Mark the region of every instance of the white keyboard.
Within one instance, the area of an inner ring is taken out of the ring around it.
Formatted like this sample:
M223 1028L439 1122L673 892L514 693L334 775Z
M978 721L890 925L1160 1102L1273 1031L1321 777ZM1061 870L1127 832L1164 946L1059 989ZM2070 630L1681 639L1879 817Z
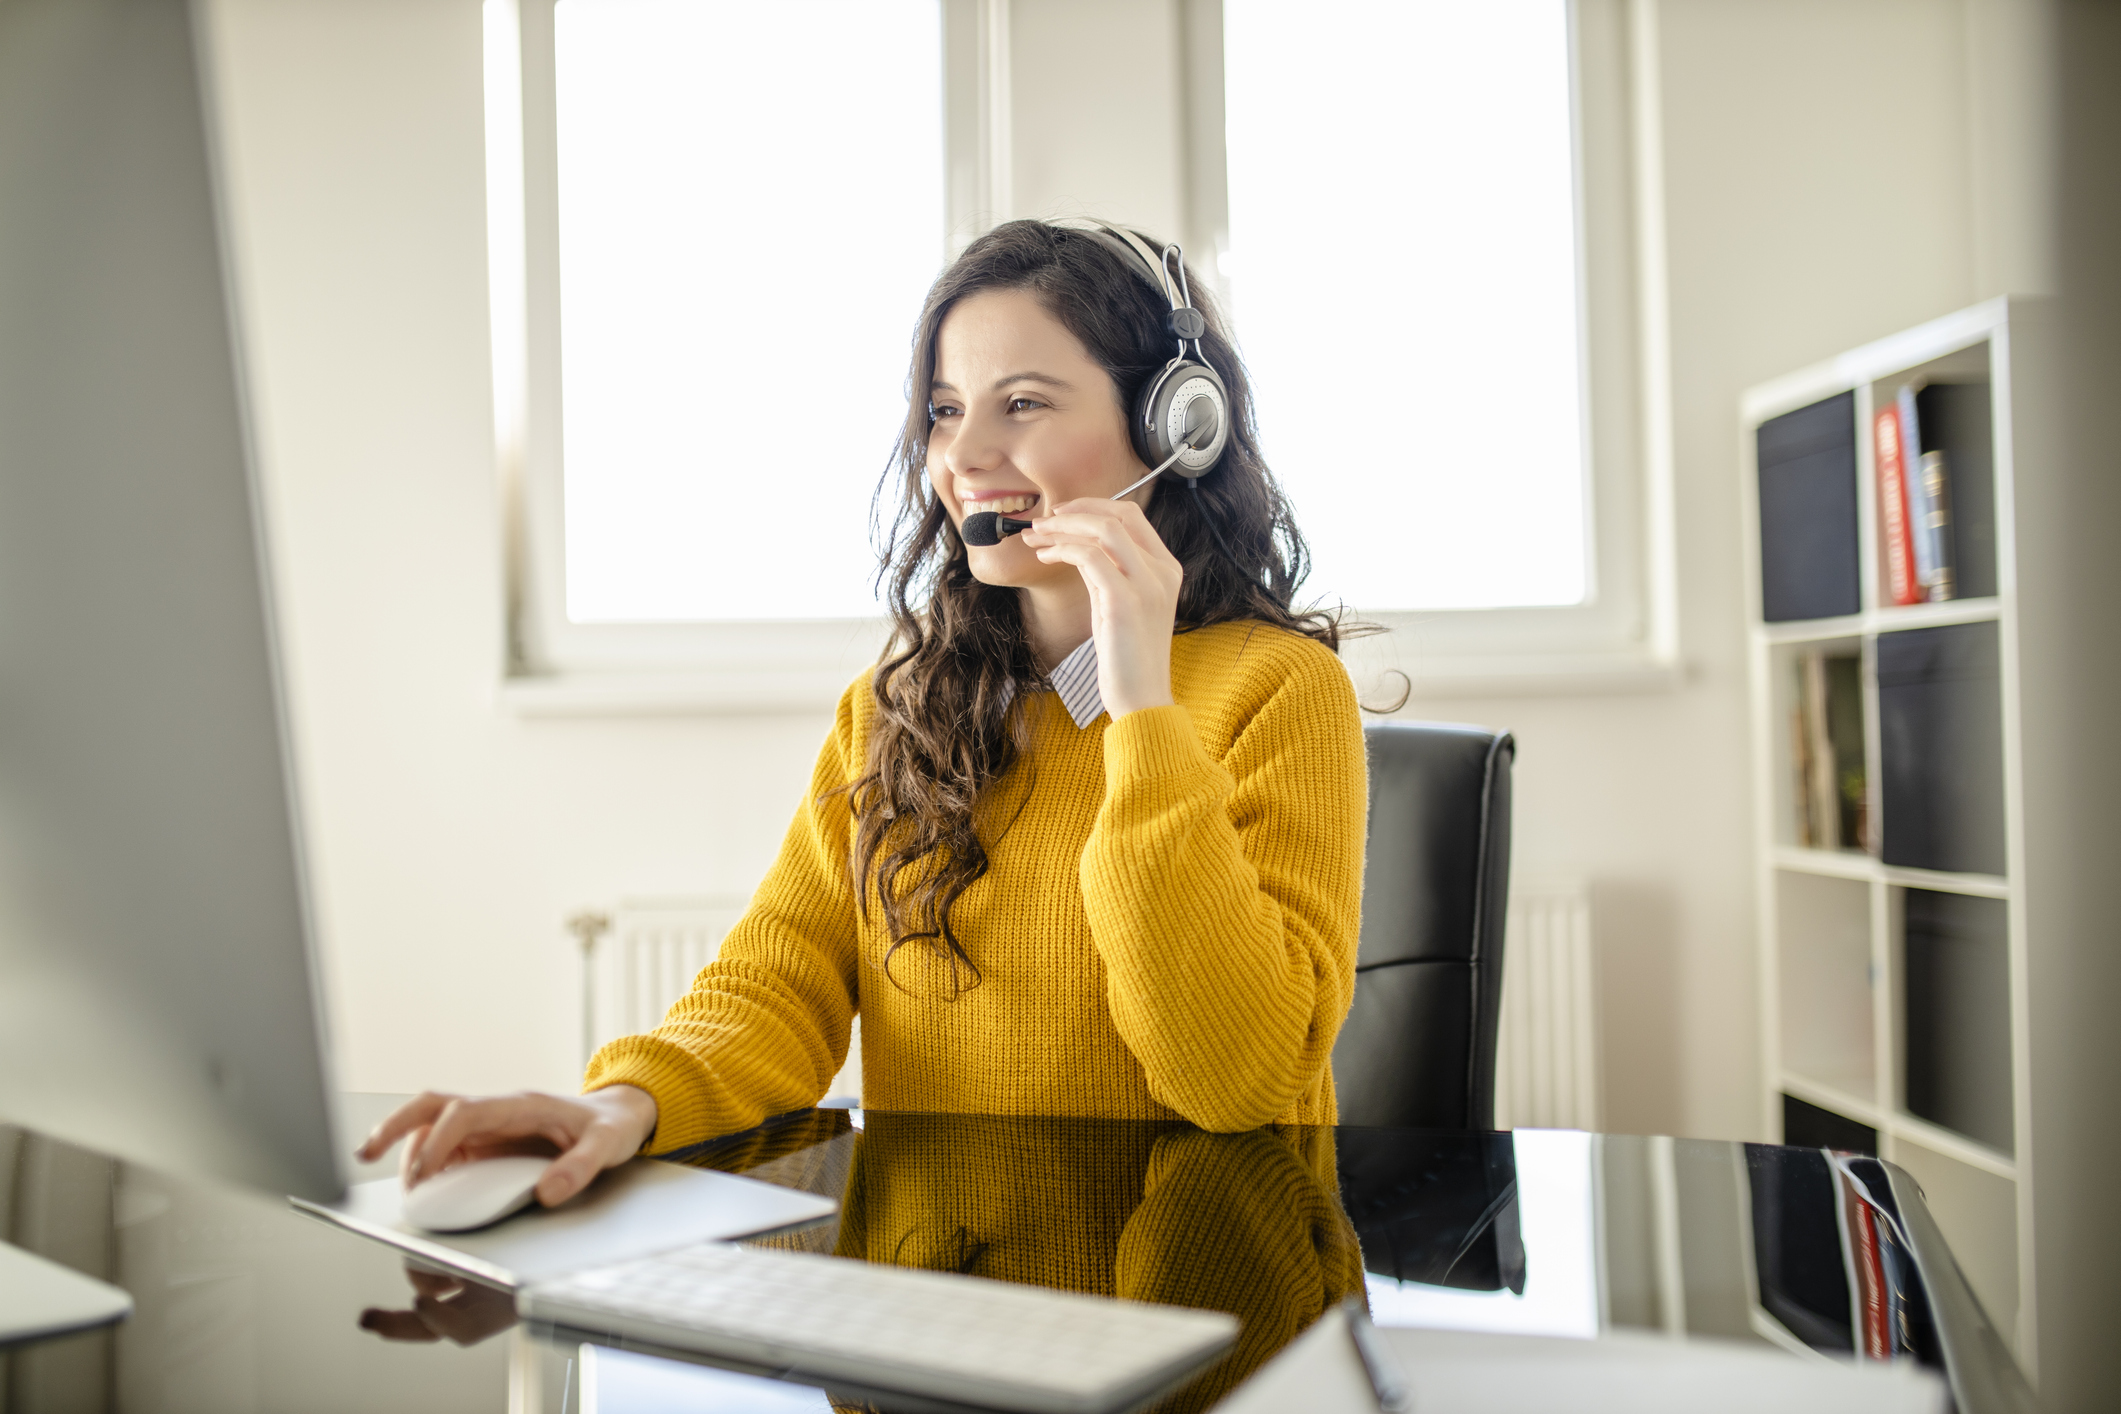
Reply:
M1231 1315L1066 1293L1032 1286L806 1254L711 1244L620 1264L526 1287L517 1294L518 1311L527 1321L580 1334L730 1361L860 1393L1034 1414L1111 1414L1158 1394L1232 1345L1240 1323Z

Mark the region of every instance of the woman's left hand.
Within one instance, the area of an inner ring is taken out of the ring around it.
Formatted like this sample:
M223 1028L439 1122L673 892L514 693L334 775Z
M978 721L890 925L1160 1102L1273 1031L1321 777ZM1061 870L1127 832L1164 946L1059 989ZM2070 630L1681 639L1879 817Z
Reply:
M1097 646L1100 691L1108 712L1115 720L1128 712L1173 703L1170 672L1171 643L1183 571L1136 503L1086 497L1062 503L1022 533L1022 539L1045 563L1068 563L1077 567L1091 595L1093 637Z

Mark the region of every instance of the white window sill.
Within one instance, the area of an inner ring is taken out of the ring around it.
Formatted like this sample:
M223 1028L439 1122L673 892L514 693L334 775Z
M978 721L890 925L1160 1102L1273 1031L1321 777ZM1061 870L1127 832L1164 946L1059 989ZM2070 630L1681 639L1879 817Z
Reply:
M524 719L759 715L833 711L849 680L848 673L838 668L752 668L721 672L693 671L585 672L505 678L497 689L497 704L504 713ZM1407 711L1426 701L1464 698L1644 694L1675 691L1686 683L1686 665L1639 653L1598 653L1434 658L1406 671L1413 687ZM1350 664L1365 703L1397 697L1399 680L1366 668L1352 651Z
M504 712L522 718L572 718L670 716L737 716L833 711L849 682L849 675L836 669L754 668L727 672L685 671L597 672L505 677L498 688L497 703Z
M1409 708L1424 701L1452 698L1590 696L1663 693L1683 688L1688 675L1684 662L1664 659L1646 653L1616 652L1437 658L1418 665L1401 665L1393 671L1406 673L1411 689ZM1351 661L1363 702L1397 696L1398 678L1365 672Z

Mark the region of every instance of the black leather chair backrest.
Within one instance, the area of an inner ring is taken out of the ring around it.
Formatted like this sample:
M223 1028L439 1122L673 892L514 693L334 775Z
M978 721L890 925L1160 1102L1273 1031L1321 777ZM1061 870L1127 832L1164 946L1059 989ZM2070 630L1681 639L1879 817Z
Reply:
M1384 723L1366 728L1369 774L1368 826L1362 922L1354 999L1332 1054L1340 1120L1343 1124L1448 1129L1492 1129L1510 839L1513 740L1508 733L1452 724Z

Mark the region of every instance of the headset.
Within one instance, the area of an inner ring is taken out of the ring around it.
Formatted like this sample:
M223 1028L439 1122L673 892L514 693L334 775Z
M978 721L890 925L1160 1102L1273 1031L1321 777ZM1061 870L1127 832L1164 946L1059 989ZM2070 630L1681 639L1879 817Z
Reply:
M1176 341L1176 354L1147 384L1136 399L1129 422L1130 437L1143 465L1161 469L1168 464L1191 484L1215 466L1229 440L1229 397L1223 380L1206 360L1199 343L1206 330L1206 319L1192 303L1182 252L1176 243L1157 250L1137 232L1096 222L1054 221L1053 226L1086 234L1112 249L1126 265L1135 270L1169 306L1164 330ZM1181 441L1193 443L1181 450Z
M1171 468L1185 478L1189 490L1197 494L1199 476L1213 469L1230 440L1229 397L1223 380L1207 362L1199 341L1206 330L1206 318L1192 303L1182 252L1175 243L1157 250L1137 232L1096 222L1063 220L1047 223L1054 228L1085 235L1108 247L1170 306L1164 320L1165 332L1176 341L1176 353L1138 394L1128 420L1130 439L1137 455L1151 470L1111 498L1119 500ZM968 514L959 530L968 545L990 546L1029 527L1031 522L988 512ZM1235 561L1212 514L1204 520L1225 558Z

